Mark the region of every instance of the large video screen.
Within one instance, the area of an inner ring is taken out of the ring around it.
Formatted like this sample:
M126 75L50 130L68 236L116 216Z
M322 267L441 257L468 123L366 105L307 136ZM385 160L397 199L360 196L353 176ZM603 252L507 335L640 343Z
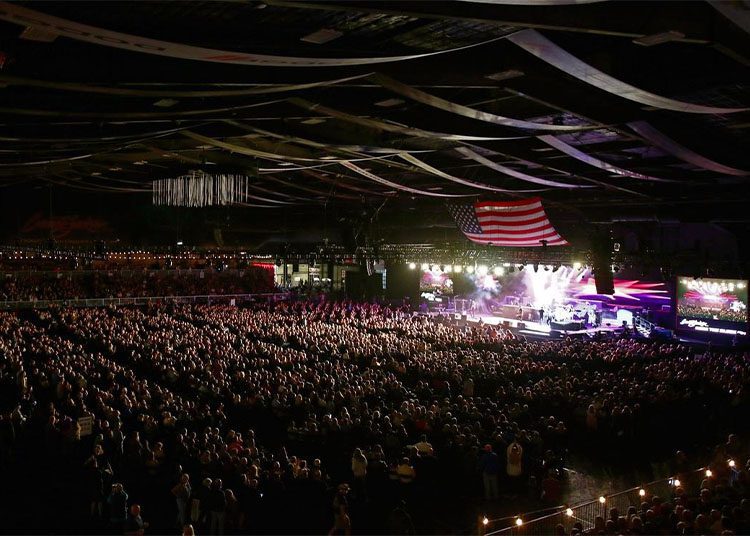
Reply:
M748 311L748 282L743 280L706 278L678 277L676 291L677 311L677 328L684 330L731 335L747 335Z

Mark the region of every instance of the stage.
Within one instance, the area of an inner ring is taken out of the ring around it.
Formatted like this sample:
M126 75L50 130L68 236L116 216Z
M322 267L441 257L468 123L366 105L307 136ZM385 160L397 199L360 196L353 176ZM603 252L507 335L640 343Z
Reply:
M623 329L622 325L617 325L613 322L606 322L602 325L595 327L591 326L575 329L566 329L562 326L552 327L545 323L509 318L490 314L480 315L449 313L430 313L430 317L440 314L459 323L475 324L480 322L486 325L499 326L524 335L542 337L577 336L587 335L592 336L598 333L613 334L620 333Z

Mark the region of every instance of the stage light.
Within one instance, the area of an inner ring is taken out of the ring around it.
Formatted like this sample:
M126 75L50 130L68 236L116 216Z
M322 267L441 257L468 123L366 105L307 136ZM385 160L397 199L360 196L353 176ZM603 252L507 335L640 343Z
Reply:
M573 511L571 508L567 508L565 512L566 516L571 517L572 517L574 512Z
M712 477L713 472L709 469L708 468L705 472L705 476L709 478Z
M453 271L457 273L461 273L463 269L464 268L460 265L454 265L453 267Z
M494 276L503 276L505 271L503 267L498 266L493 269Z
M453 272L453 266L451 265L445 265L444 270L445 273L449 273Z
M674 479L673 479L672 483L674 487L679 487L681 484L680 480L676 478Z
M553 270L553 266L551 265L547 265L545 269L548 271L552 271Z
M606 498L604 496L600 496L599 499L598 499L601 504L604 504L606 502Z
M736 465L735 461L731 459L729 460L728 461L728 466L732 468L734 468Z
M427 263L423 263L421 266L421 270L424 271L428 271L429 269L429 265Z
M488 267L485 265L479 265L476 271L478 275L482 276L487 275L488 271Z
M413 270L416 269L416 264L412 262L408 264L409 268L409 269Z
M517 517L515 521L516 526L518 526L519 527L523 525L523 522L521 518L519 517Z
M511 263L506 262L502 264L502 266L508 268L506 267L511 267Z
M580 270L582 266L583 265L579 262L574 262L573 264L573 268L576 270Z
M645 489L642 488L638 490L640 491L638 492L640 497L645 497L646 493Z
M474 266L468 265L466 269L466 272L470 274L474 273L475 269L474 270Z
M486 526L487 525L489 524L489 519L487 517L483 517L482 522L482 524Z

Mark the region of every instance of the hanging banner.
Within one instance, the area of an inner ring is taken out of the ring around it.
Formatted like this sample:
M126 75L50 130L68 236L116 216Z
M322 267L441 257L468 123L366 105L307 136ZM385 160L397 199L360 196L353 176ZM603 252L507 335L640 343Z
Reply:
M560 188L576 189L577 188L589 188L592 186L577 185L549 180L532 176L497 163L487 158L480 155L467 147L460 147L455 150L469 158L489 168L504 174L527 182Z
M655 182L677 182L672 180L662 179L627 170L608 163L585 153L550 135L538 136L540 140L570 156L589 165L599 168L614 174L635 179L644 180Z
M295 67L330 67L363 65L403 61L429 57L463 50L494 42L504 38L499 37L477 43L436 52L408 55L384 57L358 58L313 58L278 56L213 49L152 39L104 29L79 23L26 8L14 3L0 2L0 19L26 27L35 28L45 32L99 45L172 58L228 64L262 66Z
M528 193L545 191L548 189L520 190L506 189L462 179L445 173L438 169L433 167L411 155L406 153L398 155L404 160L432 174L450 181L467 186L479 189L504 193Z
M736 176L744 176L750 174L749 172L721 164L707 158L683 146L656 129L645 121L627 122L628 126L646 140L668 153L684 161L701 168L719 173Z
M477 195L478 194L444 194L428 191L413 188L398 184L382 178L367 171L357 166L351 162L341 162L342 165L355 172L371 180L399 190L425 196L447 198L470 197Z
M559 131L575 131L592 127L582 126L569 126L538 123L504 117L472 108L446 100L399 82L381 74L377 73L369 76L370 80L393 92L426 105L469 118L481 121L509 127L536 130Z
M48 89L120 96L147 97L192 98L233 97L296 91L318 87L323 87L351 81L367 77L367 74L332 80L301 84L279 85L247 89L225 90L154 90L113 87L95 86L78 83L47 81L37 80L0 74L0 83L8 85L15 85Z
M618 96L643 104L657 108L689 113L712 114L722 114L746 111L749 108L722 108L699 105L676 100L651 93L628 84L606 74L572 55L533 29L527 29L509 35L507 39L545 62L580 80L593 86Z
M289 103L312 112L317 112L337 119L369 128L374 130L387 132L416 137L457 141L501 141L527 138L529 136L499 137L489 137L442 133L424 130L416 128L389 123L375 119L356 116L318 104L316 104L296 97L288 99Z

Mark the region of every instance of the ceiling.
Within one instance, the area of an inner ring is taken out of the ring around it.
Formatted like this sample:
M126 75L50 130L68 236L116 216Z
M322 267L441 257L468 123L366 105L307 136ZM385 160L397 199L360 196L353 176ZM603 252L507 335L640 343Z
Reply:
M0 8L0 115L0 195L5 206L24 202L32 188L55 187L107 206L151 205L151 180L178 176L192 169L252 176L246 207L240 207L244 224L272 235L282 219L285 232L307 230L319 216L341 222L363 221L396 242L460 238L445 207L446 202L542 196L552 221L574 242L587 238L587 223L657 218L678 221L747 224L750 112L688 113L637 102L578 79L517 45L513 36L541 36L579 60L616 79L668 100L719 108L750 107L750 38L740 17L704 2L595 2L576 5L515 5L517 1L412 2L243 0L211 2L34 2L14 4L37 12L10 15L7 3ZM310 58L347 59L419 56L364 65L310 66ZM240 53L277 57L268 65L239 64ZM195 54L212 48L211 61L174 56ZM121 35L167 42L168 46L141 40L135 46ZM573 147L577 158L559 147ZM726 4L741 11L744 3Z

